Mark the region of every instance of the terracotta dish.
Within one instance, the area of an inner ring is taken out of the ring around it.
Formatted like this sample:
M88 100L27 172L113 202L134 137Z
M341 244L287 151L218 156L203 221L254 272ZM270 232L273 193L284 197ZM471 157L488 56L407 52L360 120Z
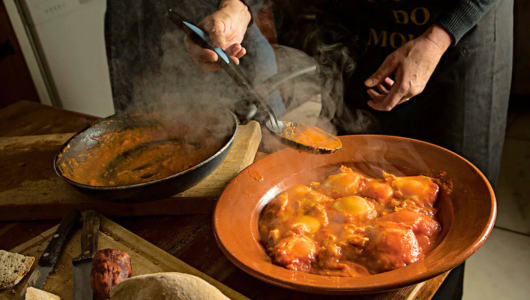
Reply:
M492 188L482 173L468 161L453 152L429 143L398 137L375 135L342 136L343 149L330 155L313 155L285 149L268 156L242 171L227 187L219 199L214 214L214 229L219 247L232 262L248 273L271 284L304 292L327 294L363 294L381 292L399 288L421 282L441 274L461 264L482 245L492 230L496 214L496 202ZM374 275L359 277L339 277L325 276L290 270L273 264L260 242L258 220L263 209L274 197L284 190L296 184L308 185L312 181L318 181L338 169L342 164L375 178L381 177L383 171L399 176L424 175L439 179L441 187L436 206L439 211L438 218L442 226L438 244L424 259L399 269Z

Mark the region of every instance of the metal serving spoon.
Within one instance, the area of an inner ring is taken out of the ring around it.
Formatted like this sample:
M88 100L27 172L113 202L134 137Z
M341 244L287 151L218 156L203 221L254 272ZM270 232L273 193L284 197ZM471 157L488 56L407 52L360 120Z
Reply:
M187 21L181 16L171 9L168 10L167 17L188 35L195 43L204 48L214 51L218 56L217 62L223 70L227 72L228 74L242 90L248 98L253 101L257 108L263 111L268 115L269 119L265 124L268 130L284 144L292 148L303 151L318 154L332 153L338 150L342 147L341 141L336 137L319 129L302 124L280 121L262 94L254 88L251 82L239 67L220 47L216 47L212 45L208 36L201 29ZM300 74L295 72L288 77L295 77Z

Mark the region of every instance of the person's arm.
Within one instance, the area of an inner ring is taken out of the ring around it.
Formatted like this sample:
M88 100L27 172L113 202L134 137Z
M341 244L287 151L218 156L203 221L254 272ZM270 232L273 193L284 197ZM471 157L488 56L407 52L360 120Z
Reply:
M440 16L435 22L445 28L454 38L454 44L456 44L468 31L476 25L498 0L457 0L454 4L448 11Z
M390 111L397 105L405 102L422 92L442 56L450 46L453 40L452 35L439 25L435 24L419 37L406 43L388 56L378 70L366 80L365 85L370 88L367 92L372 99L368 103L373 109L384 111ZM395 83L389 76L395 74Z
M497 0L458 0L450 10L439 18L435 24L419 37L405 44L388 56L378 70L366 80L365 85L369 88L367 92L372 99L367 104L374 109L384 111L390 111L397 105L405 102L423 91L442 56L450 46L456 44L464 34L477 24L480 20L489 10ZM391 74L395 74L395 81L389 78Z

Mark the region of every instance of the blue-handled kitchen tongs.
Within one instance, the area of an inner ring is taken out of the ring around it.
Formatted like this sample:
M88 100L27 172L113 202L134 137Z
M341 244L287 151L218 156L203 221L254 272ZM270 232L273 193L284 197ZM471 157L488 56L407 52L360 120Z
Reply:
M171 9L168 10L167 17L188 35L196 43L203 48L214 51L218 56L217 62L223 70L227 72L228 74L243 91L248 98L253 101L258 108L261 107L266 111L270 118L270 122L273 127L276 127L274 131L283 129L283 123L278 121L277 117L265 98L255 91L252 83L238 65L219 47L214 46L210 41L209 37L206 33Z

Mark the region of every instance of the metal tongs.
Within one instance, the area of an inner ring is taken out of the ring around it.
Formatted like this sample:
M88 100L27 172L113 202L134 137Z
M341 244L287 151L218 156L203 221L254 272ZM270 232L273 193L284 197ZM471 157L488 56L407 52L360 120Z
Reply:
M268 115L269 119L265 124L268 130L282 142L289 147L308 152L321 154L334 152L340 148L334 148L316 147L313 145L307 145L299 142L291 138L298 125L298 123L288 122L289 126L278 119L275 113L266 100L262 93L253 87L252 82L235 62L219 47L215 47L211 42L207 34L199 28L187 21L177 13L170 8L166 16L188 35L196 43L203 48L214 51L218 56L217 64L232 78L250 100L253 101L257 108L263 111ZM307 71L298 70L289 75L286 75L287 79L295 77ZM322 131L321 132L327 135L331 138L339 139ZM312 66L312 70L316 71L316 66Z

